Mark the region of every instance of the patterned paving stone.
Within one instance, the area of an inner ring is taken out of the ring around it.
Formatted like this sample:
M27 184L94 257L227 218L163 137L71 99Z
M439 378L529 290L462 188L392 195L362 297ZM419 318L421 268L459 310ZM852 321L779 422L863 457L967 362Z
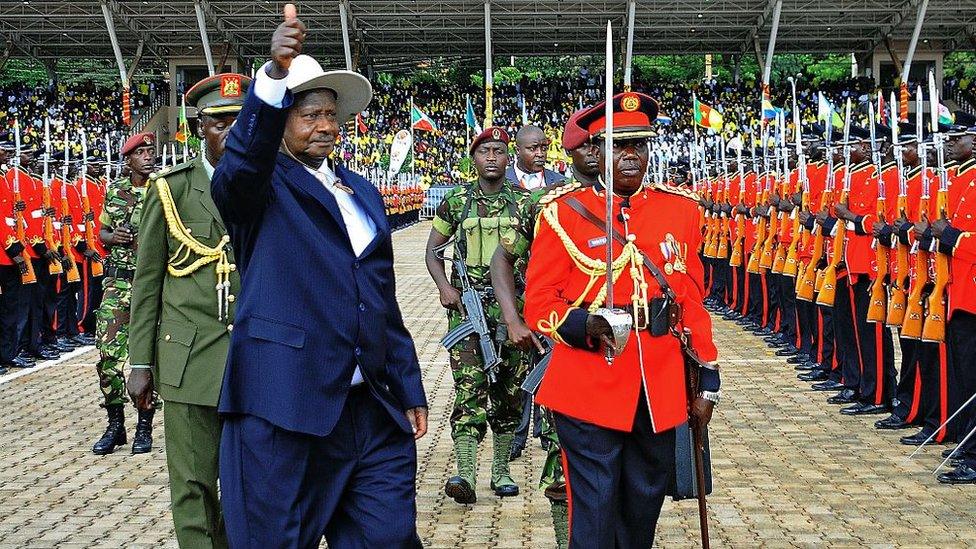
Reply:
M715 547L976 547L976 487L944 487L931 475L943 446L930 447L910 462L905 460L911 450L897 443L898 434L874 431L871 419L842 417L824 401L825 395L808 391L787 365L755 339L728 323L716 320L716 339L722 354L724 397L711 426L715 492L709 497L711 536ZM89 448L104 426L91 349L62 363L19 376L0 376L0 548L176 547L172 533L164 450L165 431L157 418L155 449L148 455L131 456L128 445L112 456L92 456ZM442 487L454 467L448 421L453 394L446 353L437 345L446 323L422 260L429 224L422 223L396 234L398 298L418 349L431 406L431 430L418 446L418 527L427 548L546 547L553 546L548 503L536 487L543 454L536 443L513 466L513 474L522 487L522 496L501 501L489 493L489 446L484 447L478 474L479 503L461 507L443 496ZM697 508L694 502L665 503L656 541L659 547L694 547L697 537ZM134 425L134 414L129 413L128 426Z

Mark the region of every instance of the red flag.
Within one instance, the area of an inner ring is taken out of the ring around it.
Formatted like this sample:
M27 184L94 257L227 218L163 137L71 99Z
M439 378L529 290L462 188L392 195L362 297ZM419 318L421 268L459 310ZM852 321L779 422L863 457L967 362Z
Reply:
M368 127L364 124L361 114L357 114L356 121L359 133L364 134L368 132Z
M125 87L123 91L122 102L122 117L124 124L128 126L131 125L130 95L129 89Z

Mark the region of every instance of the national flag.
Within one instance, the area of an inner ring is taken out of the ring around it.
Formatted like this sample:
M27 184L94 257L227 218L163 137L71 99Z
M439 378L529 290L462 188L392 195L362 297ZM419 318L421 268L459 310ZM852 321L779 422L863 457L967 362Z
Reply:
M762 92L762 113L764 121L775 120L777 119L779 110L772 105L768 85L764 85Z
M818 92L818 120L830 123L835 127L840 128L844 128L844 123L836 109L824 96L821 92Z
M473 105L471 101L470 96L467 96L466 107L466 125L475 133L479 135L482 131L479 124L478 125Z
M951 125L955 123L955 118L951 111L943 104L939 103L938 108L938 123L941 125Z
M357 129L360 134L364 134L368 132L368 128L363 121L361 113L358 113L356 119Z
M422 111L415 105L412 107L411 118L412 128L417 130L434 132L432 131L437 131L438 127L429 116Z
M707 105L695 99L693 106L693 112L695 123L700 126L709 128L715 131L721 131L723 124L723 117L718 111Z
M174 139L178 142L186 144L189 136L189 128L186 111L185 94L182 99L181 109L179 113L178 128Z

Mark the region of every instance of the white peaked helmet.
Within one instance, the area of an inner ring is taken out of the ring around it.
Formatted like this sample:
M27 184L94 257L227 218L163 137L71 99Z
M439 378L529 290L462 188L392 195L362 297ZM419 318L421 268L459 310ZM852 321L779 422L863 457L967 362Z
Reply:
M319 63L312 56L301 54L292 60L286 82L289 90L294 94L315 89L328 89L334 91L337 97L337 115L338 121L341 125L351 120L368 106L372 96L372 88L368 80L360 74L352 71L342 70L324 71Z

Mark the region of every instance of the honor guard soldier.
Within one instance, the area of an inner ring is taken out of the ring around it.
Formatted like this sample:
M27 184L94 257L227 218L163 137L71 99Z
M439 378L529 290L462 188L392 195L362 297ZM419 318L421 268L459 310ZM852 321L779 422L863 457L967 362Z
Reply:
M675 463L675 427L688 419L683 353L678 340L669 332L668 311L679 305L684 311L674 330L691 329L694 347L701 359L714 365L718 352L713 342L710 317L703 305L703 267L696 253L701 243L697 194L669 186L643 187L650 152L649 143L658 110L657 102L647 95L629 92L613 97L613 158L600 157L614 171L613 226L625 244L613 238L614 303L606 304L606 192L602 183L565 194L544 205L533 244L527 274L525 317L528 325L556 340L550 364L537 395L538 403L552 410L563 453L570 508L570 547L650 547ZM718 395L720 381L717 368L702 371L701 387L706 390L691 405L696 422L707 424ZM599 312L604 306L625 309L632 319L630 340L620 350L611 346L619 335ZM605 103L589 111L579 122L604 150ZM663 279L677 303L664 300ZM607 352L619 355L608 365Z
M224 151L225 139L244 102L251 79L240 74L220 74L202 80L186 92L186 103L198 110L198 136L205 144L203 153L190 162L180 164L151 176L139 231L139 244L132 294L132 311L129 329L129 356L133 367L126 385L138 409L151 410L154 387L166 402L163 413L166 432L166 450L176 535L181 547L227 547L218 494L218 456L220 425L217 409L240 282L229 237L211 196L211 177Z
M120 152L130 172L130 177L109 182L101 216L100 239L109 252L103 281L104 295L97 313L97 345L100 355L96 368L108 418L107 430L92 448L96 455L108 454L127 441L124 425L125 383L123 368L128 359L128 328L130 313L130 299L137 247L137 234L142 215L146 185L156 161L154 136L150 133L133 134L124 144ZM152 445L152 421L155 407L138 410L138 422L132 445L132 454L150 452Z
M954 126L949 131L945 152L949 160L957 164L950 174L951 178L946 209L934 217L931 229L937 253L950 256L951 282L948 286L947 322L945 335L947 356L947 374L950 380L950 414L976 394L976 372L971 365L976 347L976 256L976 154L973 149L976 138L976 120L966 113L957 112ZM972 401L956 420L961 422L956 437L960 443L953 455L956 465L956 469L939 475L939 482L950 484L976 484L976 413Z
M518 213L519 223L512 239L503 239L493 255L491 265L491 281L508 333L509 341L524 351L543 353L544 349L538 339L524 322L518 296L524 295L524 270L528 260L539 211L542 203L580 188L595 185L600 173L599 154L587 131L580 127L578 121L589 109L580 109L569 118L563 131L562 146L572 160L572 178L532 192L531 198ZM557 548L563 549L568 545L568 511L565 479L562 466L561 451L551 414L548 410L539 409L539 414L532 414L532 406L523 410L523 427L527 432L530 415L535 415L537 435L541 440L546 456L539 484L550 502ZM516 447L520 443L517 436ZM537 364L535 368L544 367Z
M470 149L478 175L477 181L450 190L436 211L427 245L426 265L439 290L441 304L448 310L449 330L455 330L466 321L483 323L487 332L470 334L450 349L450 358L456 393L451 420L458 474L447 482L445 492L459 503L470 504L476 502L475 479L477 449L490 424L493 432L492 489L500 497L518 495L519 489L510 474L508 465L515 433L521 419L522 401L520 386L526 373L525 353L508 341L499 306L492 291L489 270L491 258L500 242L513 239L519 227L518 213L530 199L530 194L506 177L509 137L500 127L490 127L475 138ZM450 280L446 275L443 259L436 253L454 238L454 268ZM476 303L463 303L464 292L478 292L483 311L479 314ZM466 273L459 272L459 265L466 267Z

